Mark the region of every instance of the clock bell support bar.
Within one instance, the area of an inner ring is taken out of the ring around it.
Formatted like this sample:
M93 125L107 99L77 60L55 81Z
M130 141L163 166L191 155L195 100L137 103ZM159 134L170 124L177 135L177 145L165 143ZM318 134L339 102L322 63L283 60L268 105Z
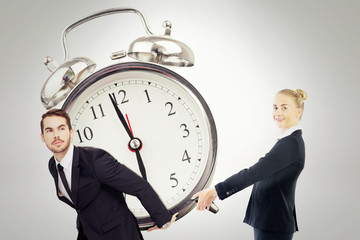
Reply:
M112 9L108 9L96 12L77 21L70 25L63 31L62 38L62 42L64 53L64 61L68 60L69 56L68 50L66 42L66 37L69 32L80 25L84 23L103 16L120 13L134 13L140 16L141 19L146 32L149 35L153 35L152 31L151 31L147 22L145 18L141 12L135 9L131 8L110 8Z
M67 34L73 29L84 23L103 16L120 13L135 13L141 18L144 28L148 36L141 37L135 40L131 43L127 54L123 51L116 52L111 55L111 59L114 60L127 56L141 61L154 62L163 65L168 65L182 67L189 67L194 65L194 55L191 49L187 45L180 41L173 39L170 37L172 25L169 21L165 21L163 24L165 31L164 35L154 35L150 29L148 24L143 14L139 11L133 8L111 8L94 13L81 19L70 25L63 31L62 38L62 43L64 51L64 57L65 61L68 60L69 56L66 40Z

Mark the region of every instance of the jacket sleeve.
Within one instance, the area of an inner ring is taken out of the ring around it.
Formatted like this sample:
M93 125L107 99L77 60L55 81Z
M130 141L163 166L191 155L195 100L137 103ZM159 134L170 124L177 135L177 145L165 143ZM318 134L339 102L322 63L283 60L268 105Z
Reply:
M228 178L226 180L215 185L215 188L220 199L222 200L247 187L274 174L297 161L298 144L296 138L289 137L279 140L270 151L264 157L260 158L258 162L249 168L244 169Z
M149 213L151 218L155 222L158 227L160 227L171 220L171 215L157 194L148 182L146 181L124 165L120 163L108 153L105 151L100 151L101 156L97 156L95 160L95 164L94 168L97 176L100 182L117 190L121 192L135 196L140 200L142 204Z

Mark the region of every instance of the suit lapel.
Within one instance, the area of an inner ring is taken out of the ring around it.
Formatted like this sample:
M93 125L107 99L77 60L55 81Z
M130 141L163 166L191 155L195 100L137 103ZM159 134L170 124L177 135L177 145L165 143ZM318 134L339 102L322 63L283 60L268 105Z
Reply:
M76 205L78 200L79 184L80 175L79 156L79 148L74 146L73 160L72 167L72 173L71 188L74 200Z
M58 186L59 182L58 175L55 163L53 162L55 161L53 156L50 160L51 162L51 168L50 168L52 176L53 176L55 183L56 190L56 194L59 198L60 197L59 194L59 190Z

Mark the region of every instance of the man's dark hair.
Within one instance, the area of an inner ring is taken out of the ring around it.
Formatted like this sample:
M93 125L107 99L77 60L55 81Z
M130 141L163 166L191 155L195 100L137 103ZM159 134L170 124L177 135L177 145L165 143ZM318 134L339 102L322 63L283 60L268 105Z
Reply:
M64 110L60 109L52 109L42 115L42 119L40 123L41 127L41 132L43 135L43 129L44 127L43 122L46 117L55 116L57 116L62 117L66 119L66 123L70 131L72 129L70 121L70 117L69 116Z

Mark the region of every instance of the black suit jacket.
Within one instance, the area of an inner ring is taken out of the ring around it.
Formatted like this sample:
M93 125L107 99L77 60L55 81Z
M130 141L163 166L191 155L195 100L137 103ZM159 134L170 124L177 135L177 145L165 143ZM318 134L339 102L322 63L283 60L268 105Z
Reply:
M76 210L78 214L77 227L81 229L86 235L89 240L121 240L142 239L136 219L127 206L123 194L124 193L136 196L149 213L152 219L159 227L171 220L170 214L148 182L120 163L104 150L88 147L74 147L72 173L72 185L71 187L74 198L74 205L66 198L58 195L58 177L56 165L53 156L49 161L49 169L55 181L57 195L61 201L65 202Z
M298 230L295 207L295 193L296 183L299 176L304 167L305 153L305 148L301 130L297 130L290 135L279 140L269 152L254 165L248 169L243 170L215 186L219 197L222 200L247 187L254 184L245 217L244 222L258 229L272 231L288 233L293 233Z

